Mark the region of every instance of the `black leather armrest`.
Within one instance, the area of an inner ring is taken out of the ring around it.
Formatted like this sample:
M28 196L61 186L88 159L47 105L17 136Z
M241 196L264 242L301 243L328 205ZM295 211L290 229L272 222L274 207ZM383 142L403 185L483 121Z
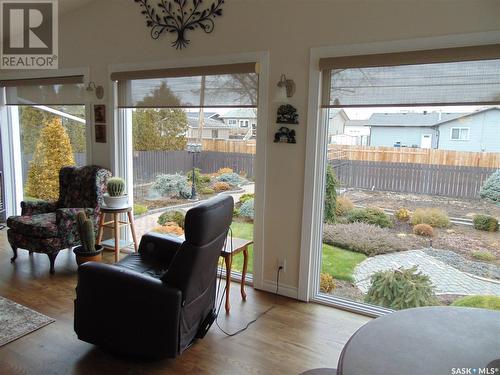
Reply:
M174 256L184 241L183 239L167 235L156 233L148 233L142 236L138 251L143 256L160 262L163 264L169 265Z
M75 331L80 339L99 345L112 348L118 352L131 352L138 346L151 357L170 356L175 356L178 350L178 337L182 295L180 290L167 286L156 278L116 266L93 262L87 262L79 267L78 274L77 297L75 301Z

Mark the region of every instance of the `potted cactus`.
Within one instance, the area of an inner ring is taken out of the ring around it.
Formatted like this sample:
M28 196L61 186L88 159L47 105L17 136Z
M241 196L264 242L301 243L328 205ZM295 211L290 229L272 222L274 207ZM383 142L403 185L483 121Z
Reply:
M117 177L113 177L108 180L107 185L107 193L104 194L104 201L108 208L113 208L117 209L125 207L128 205L128 197L125 193L125 181L121 178Z
M77 215L77 223L78 231L80 236L81 246L76 246L73 250L76 256L76 260L78 265L88 261L101 261L102 257L103 245L95 245L95 234L94 225L91 219L87 218L87 217L84 211L80 211Z

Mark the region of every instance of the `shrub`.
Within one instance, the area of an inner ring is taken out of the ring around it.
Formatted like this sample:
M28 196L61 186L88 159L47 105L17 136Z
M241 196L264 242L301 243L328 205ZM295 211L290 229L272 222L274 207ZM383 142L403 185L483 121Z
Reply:
M148 210L148 208L146 206L138 204L134 204L133 209L134 215L141 215L147 212Z
M338 216L342 216L346 214L346 213L354 208L354 205L351 200L347 197L342 197L342 196L336 198L336 215Z
M491 200L495 202L500 202L500 170L498 170L487 178L481 188L480 193L481 198L486 198Z
M216 173L218 175L220 175L224 174L233 173L233 169L225 167L224 168L220 168Z
M337 181L336 177L331 165L328 165L326 172L326 185L324 207L324 222L331 224L335 223L336 219L336 199L337 195L336 191Z
M474 226L475 229L480 230L494 232L498 230L499 226L498 220L495 218L491 216L487 215L476 215L473 220Z
M375 273L371 278L372 283L368 292L365 298L365 302L398 310L408 308L437 305L437 300L434 292L434 288L428 276L417 272L417 267L413 267L408 269L400 268L395 270L381 271Z
M181 211L177 211L173 210L171 211L167 211L161 214L156 222L160 225L164 226L168 223L174 222L175 223L184 230L185 213Z
M247 201L251 199L254 199L254 194L252 193L247 193L243 194L239 199L240 204L241 203L245 203Z
M406 250L407 248L405 240L395 236L387 230L374 225L363 223L352 223L346 224L324 225L323 232L323 242L327 244L372 256L397 251Z
M245 181L244 180L241 176L236 173L226 173L217 177L217 181L221 182L225 182L228 183L233 186L237 186L243 183Z
M167 225L154 227L152 231L155 232L165 234L169 234L177 236L180 236L184 234L184 233L183 229L174 223L167 223Z
M325 273L321 273L320 276L320 291L324 293L328 293L332 292L335 288L336 287L335 282L331 274Z
M200 193L206 195L210 195L215 193L215 190L212 188L206 187L204 187L200 189Z
M439 209L435 208L420 208L416 209L412 216L411 221L412 225L423 224L421 223L428 224L435 228L444 228L449 226L450 222L447 214L443 211Z
M191 194L191 188L188 182L187 177L177 173L175 174L163 174L157 175L153 184L153 189L163 196L175 196L187 199Z
M475 295L471 296L468 296L460 298L456 300L452 303L452 306L467 307L483 308L493 310L500 310L500 297L491 295Z
M230 186L227 182L216 182L212 187L212 189L216 192L218 192L230 190L231 187Z
M204 187L207 184L211 182L211 178L209 175L201 173L199 168L195 168L195 175L196 187L200 189ZM193 174L191 169L190 171L186 172L186 174L188 181L192 182L192 178Z
M250 199L248 200L242 204L239 210L239 216L249 219L253 220L254 218L254 199Z
M347 223L360 222L376 225L382 228L392 227L392 223L388 215L381 210L377 208L368 207L370 208L356 208L348 212L346 216Z
M490 261L494 261L496 258L496 256L490 252L485 250L481 251L474 251L471 253L472 257L479 260L488 262Z
M408 209L404 208L399 208L394 214L394 215L397 220L405 222L409 220L410 218L410 212Z
M433 227L427 224L418 224L413 227L413 233L420 236L432 237L434 233L433 232Z

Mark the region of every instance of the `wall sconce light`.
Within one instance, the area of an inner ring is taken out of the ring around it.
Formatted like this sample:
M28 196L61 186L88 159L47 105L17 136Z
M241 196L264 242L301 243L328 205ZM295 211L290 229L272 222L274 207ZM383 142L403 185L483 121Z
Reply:
M91 93L94 92L95 92L95 97L98 99L102 99L104 96L104 91L103 86L99 85L97 85L92 81L90 81L86 88L87 94L88 97L91 98Z
M280 78L280 80L277 85L279 89L279 91L278 95L280 99L284 99L285 101L289 98L290 98L294 95L296 86L294 81L291 79L287 79L285 75L286 74L282 74Z

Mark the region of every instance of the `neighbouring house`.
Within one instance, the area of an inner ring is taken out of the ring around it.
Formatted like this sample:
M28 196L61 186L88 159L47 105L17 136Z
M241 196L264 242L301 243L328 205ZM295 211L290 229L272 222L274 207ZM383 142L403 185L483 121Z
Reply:
M204 112L202 136L203 139L224 139L226 140L230 138L230 131L231 126L224 122L218 113L212 112ZM188 139L199 139L200 123L200 119L199 112L187 112L188 125L187 136Z
M331 144L354 145L367 145L370 132L370 128L365 126L367 121L368 120L351 120L343 109L330 109L329 113L328 128L328 143Z
M427 148L476 152L500 152L500 108L492 107L468 113L425 112L419 113L408 112L400 113L373 113L365 125L370 128L370 146L405 147Z
M221 118L230 130L230 139L243 139L247 140L256 138L257 124L257 113L256 109L252 108L239 108L237 109L232 109L220 116Z
M350 119L343 109L330 109L328 112L328 143L335 143L335 137L344 134L345 123Z

